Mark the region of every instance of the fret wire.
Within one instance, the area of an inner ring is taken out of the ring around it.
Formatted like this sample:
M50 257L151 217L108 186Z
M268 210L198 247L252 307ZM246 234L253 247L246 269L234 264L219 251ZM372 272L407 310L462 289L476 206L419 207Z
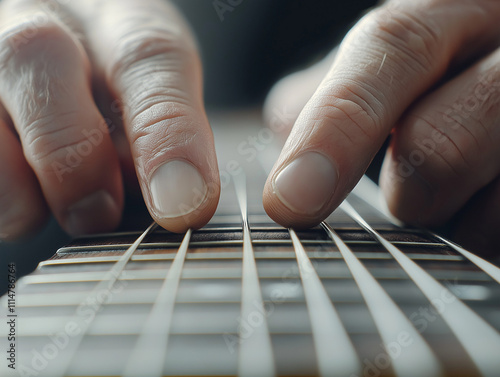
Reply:
M137 238L137 237L141 236L142 233L137 231L125 231L123 232L103 233L94 234L90 237L93 238L100 238L104 239L120 237L125 236L132 236ZM89 236L80 236L82 237L77 237L72 240L76 241L89 238Z
M137 237L141 235L141 231L123 231L125 232L102 233L79 237L74 238L74 241L91 238L93 239L100 238L107 239L112 238L116 238L126 236L130 236ZM211 228L200 228L195 232L202 233L210 233L222 231L239 231L242 229L239 227L231 227L227 227ZM155 231L156 234L174 234L167 230L161 228Z
M74 257L70 258L49 260L40 263L38 267L48 267L80 264L103 263L115 263L119 258L119 256L109 256L105 257ZM197 254L187 254L187 260L214 259L241 259L241 252L206 252ZM461 255L423 254L408 252L407 255L411 258L417 260L440 261L451 261L460 262L466 259ZM254 253L256 259L291 258L295 258L295 254L291 248L290 251L280 251L274 253L270 251L259 251ZM134 255L131 260L140 262L145 261L164 261L173 260L175 256L171 253L166 254L148 254ZM361 259L392 259L392 256L382 253L355 251L355 253ZM20 281L31 282L44 275L38 274L24 277ZM334 250L330 255L323 256L320 258L341 258L340 253L337 257ZM343 241L346 245L352 245L347 241ZM259 243L252 240L253 245Z
M270 336L260 287L259 278L257 270L248 220L247 203L246 178L242 173L241 175L234 177L233 181L242 218L243 228L243 245L242 280L241 317L245 320L249 320L254 315L259 315L262 319L261 324L253 328L254 331L247 337L244 336L243 325L239 335L238 376L254 376L258 375L267 376L276 376L276 370Z
M355 375L361 373L361 365L357 354L344 326L315 269L307 255L297 235L293 229L289 229L295 251L308 312L311 323L313 339L316 351L318 367L321 376L342 375Z
M375 237L394 258L427 298L434 307L436 302L446 305L444 310L436 309L443 319L448 325L476 366L484 376L491 377L497 376L500 365L498 354L500 347L500 335L492 326L466 305L449 290L435 279L427 272L384 238L368 224L348 202L344 201L341 206L353 219Z
M163 365L168 346L168 342L173 315L176 297L186 255L188 250L190 238L192 233L190 228L186 233L172 264L168 271L150 314L135 345L132 353L122 374L123 377L134 377L138 376L151 377L161 377L163 374Z
M63 247L58 250L58 254L63 254L83 252L112 251L120 251L130 247L130 244L114 244L112 245L100 245ZM243 242L242 240L224 240L222 241L215 241L191 242L191 247L214 247L237 246L241 246ZM408 241L392 241L391 243L395 245L408 246L433 247L441 247L448 245L444 243L439 243ZM169 248L178 248L181 244L178 242L164 242L160 243L147 243L140 246L139 250ZM270 246L279 245L288 245L290 240L270 239L253 239L253 243L264 245L269 244ZM368 240L345 240L344 242L347 244L373 245L378 243L376 241ZM302 244L319 245L330 245L329 241L321 240L302 240Z
M81 304L85 305L89 300L93 302L94 313L97 313L105 300L98 297L104 292L109 293L136 249L146 236L151 231L157 226L153 222L138 238L113 266L108 273L109 278L99 282ZM77 336L73 337L70 343L67 347L69 354L66 358L58 358L59 364L54 363L54 367L49 374L54 377L62 377L66 375L83 339L86 335L88 330L96 316L86 320L80 317L77 309L73 317L73 323L77 324L80 331Z
M39 268L42 267L51 266L66 265L66 264L70 265L82 263L114 263L119 260L121 256L108 256L104 257L93 257L81 258L77 257L64 259L52 259L45 261L39 263Z
M123 232L103 233L94 234L91 236L86 236L78 237L74 238L74 242L82 239L93 238L93 239L97 238L101 238L106 239L127 236L139 237L142 233L139 231L121 231ZM221 231L238 231L242 229L239 227L223 227L219 228L202 228L197 230L196 232L201 233L209 233ZM166 229L160 228L155 231L156 234L174 234Z
M233 226L230 226L226 227L221 227L205 228L201 228L196 230L196 233L209 233L228 232L232 232L241 231L240 227ZM157 232L157 233L169 235L170 234L171 235L172 233L166 230L161 230Z
M22 283L26 285L39 284L65 283L69 282L88 281L96 281L101 280L106 271L98 272L87 271L87 272L44 273L27 276L22 279ZM293 251L287 252L280 252L274 253L269 250L264 252L254 252L255 260L277 259L286 260L295 259L295 254ZM222 260L234 260L238 261L242 259L241 252L236 255L232 255L212 256L200 255L193 258L193 255L187 255L186 260L197 260L201 261ZM140 280L144 277L157 279L155 272L138 269L133 271L133 276L121 278L124 280ZM358 259L369 260L387 260L392 259L392 256L383 254L379 255L374 255L370 252L368 257L360 253L356 253ZM414 256L408 255L414 259L428 261L444 261L459 262L464 260L459 256L455 257L451 256L447 258L418 258L418 255ZM167 254L168 258L145 258L137 259L133 258L132 261L142 262L169 261L174 259L172 254ZM329 259L336 260L342 258L342 253L328 252L333 255L310 256L311 260L318 259Z
M391 357L393 366L398 376L436 376L441 375L441 366L432 350L405 315L379 283L336 233L331 226L323 221L322 225L326 232L339 249L359 289L374 320L383 341L385 345L398 341L402 335L408 335L413 341L409 348L404 348L398 355L387 354Z
M462 255L467 259L473 263L493 279L500 284L500 268L478 256L473 254L456 244L447 240L439 235L429 232L430 234L439 239L444 243Z
M58 251L58 254L70 253L76 252L109 251L121 251L127 249L131 244L113 244L111 245L102 245L80 246L72 246L60 248ZM191 247L209 247L222 246L220 247L229 246L241 246L243 240L226 240L222 241L207 241L191 242ZM162 243L146 243L140 246L139 250L147 249L164 248L178 248L181 244L178 242L164 242Z

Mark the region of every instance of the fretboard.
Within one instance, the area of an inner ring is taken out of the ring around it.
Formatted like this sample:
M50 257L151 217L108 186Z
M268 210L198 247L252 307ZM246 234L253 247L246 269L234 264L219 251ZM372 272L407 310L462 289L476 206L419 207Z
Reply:
M378 193L376 186L365 179L336 211L318 227L304 231L282 228L269 219L262 208L261 192L266 170L250 164L223 187L221 203L212 221L202 229L181 234L169 233L153 225L145 231L109 234L77 239L59 250L32 274L20 280L16 289L16 370L8 369L6 360L0 360L1 376L68 376L275 376L499 376L500 369L500 269L454 244L425 230L403 227L392 222L377 203ZM7 313L8 296L1 300L3 313ZM1 344L8 345L7 339L0 337Z

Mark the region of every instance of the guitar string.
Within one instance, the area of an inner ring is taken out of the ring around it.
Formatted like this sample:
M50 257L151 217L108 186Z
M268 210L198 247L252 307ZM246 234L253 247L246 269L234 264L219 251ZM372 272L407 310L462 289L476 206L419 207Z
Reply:
M386 349L387 353L392 360L392 365L398 376L441 376L441 366L434 353L409 320L369 271L337 234L329 224L323 221L322 226L332 241L336 244L352 275L360 291L373 318ZM398 351L387 349L391 343L402 348ZM411 344L403 347L398 343L407 343L411 338Z
M39 266L70 265L81 263L113 263L119 260L120 256L91 257L87 257L64 259L56 259L40 262ZM243 241L237 240L220 240L216 241L190 242L190 247L232 246L241 246ZM405 241L391 241L393 245L409 246L440 247L447 244L445 238L443 242ZM91 247L78 247L64 248L64 253L85 252L110 249L115 250L120 246L107 245L102 249ZM173 259L173 256L168 254L149 254L147 255L133 255L131 260L162 260ZM277 245L283 245L289 242L278 239L253 239L252 244ZM425 258L433 259L454 260L462 260L463 256L447 255L443 255L439 254L435 255L425 255ZM155 248L166 248L179 247L180 243L163 242L161 243L148 243L148 247ZM374 240L348 240L343 240L346 244L367 245L376 245L379 243ZM330 244L330 241L320 240L302 240L301 242L306 245L308 244L313 245ZM30 283L43 283L45 276L38 276L29 276ZM252 227L253 231L264 231L273 229L267 229ZM53 276L63 276L63 274L58 274L54 273ZM274 230L281 230L284 228L275 228ZM440 237L431 233L429 233L434 237ZM62 277L60 283L65 281ZM451 248L453 243L449 243ZM53 279L52 282L57 282Z
M249 376L276 376L274 359L270 336L267 322L267 318L263 302L251 237L248 219L246 179L244 173L232 177L242 218L243 230L242 286L241 307L241 318L250 323L254 322L254 318L258 318L257 326L253 326L252 331L245 335L242 325L239 336L238 375L242 377Z
M89 282L101 280L105 272L73 272L55 273L27 276L23 278L23 283L28 285L37 284L46 284L76 282ZM460 255L426 255L424 256L415 254L411 257L415 260L440 261L463 261L464 257ZM169 254L149 254L147 255L134 255L130 261L170 261L174 259L175 255ZM227 259L228 253L214 253L187 255L187 259L204 259L208 257L211 259ZM280 246L286 245L290 241L278 240L256 240L252 239L252 245L258 245L271 246L275 245ZM324 240L320 242L304 240L301 240L301 244L313 246L330 245L331 241ZM374 245L379 244L375 241L367 243L363 242L351 242L344 240L343 241L347 246ZM128 280L141 280L145 278L144 271L135 271L133 278L131 275ZM21 302L26 303L28 300L30 306L37 306L36 302L31 302L31 297L35 295L26 294L21 298ZM428 246L430 244L420 243L406 243L390 242L394 245L413 246ZM91 258L82 258L75 260L75 264L100 262ZM271 259L275 257L273 253L266 253L258 255L260 259ZM152 272L151 278L163 280L163 276ZM377 255L377 259L392 259L391 255ZM50 266L72 264L69 259L62 263L50 264ZM102 262L109 263L116 262L119 258L105 259ZM78 297L66 294L70 300L76 300ZM242 246L242 242L230 246ZM195 247L191 241L189 247ZM437 246L443 246L440 242ZM92 259L91 261L85 261L88 259ZM436 246L432 244L430 246Z
M368 224L356 210L350 205L348 201L344 201L341 205L342 209L379 241L394 258L436 309L455 335L481 373L486 377L496 377L500 368L500 359L497 354L500 347L500 334L489 324L459 299L450 291L416 263L384 238ZM444 305L443 309L439 309L438 305Z
M348 376L361 374L361 365L357 353L343 324L326 290L299 239L296 233L293 229L289 229L298 264L300 277L302 284L308 312L311 324L314 346L315 346L318 368L321 376L330 376L335 375Z
M316 356L319 372L321 376L344 375L350 376L362 373L358 355L342 322L315 269L305 251L299 238L293 229L288 229L299 268L299 272L304 292L309 317L311 322L312 334L316 352ZM272 167L262 156L258 155L259 164L267 177Z
M361 375L361 367L358 356L343 324L315 269L305 251L299 238L293 230L289 229L297 260L312 329L319 371L322 376L346 374L350 376L356 375L355 370ZM266 175L269 175L272 166L259 155L258 160L260 166Z
M444 241L446 241L445 239Z
M457 252L474 264L493 279L500 284L500 268L478 256L466 250L462 247L426 229L420 229L420 230L437 239ZM369 205L371 207L379 211L380 215L384 217L387 221L392 223L391 219L380 203L380 200L377 200L380 195L370 194L380 190L378 188L372 181L365 181L370 183L359 184L353 192L356 193L358 198ZM393 242L391 243L394 245L397 243ZM359 194L355 191L359 190Z
M188 249L192 231L190 228L186 233L173 261L165 277L164 282L158 294L152 309L146 321L133 349L132 353L122 373L122 377L159 377L163 376L164 362L167 350L170 332L178 288L182 274L184 262Z
M467 259L473 263L498 283L500 284L500 268L487 261L480 257L468 251L456 244L445 239L437 234L430 233L435 237L462 255Z
M498 362L493 360L499 359L493 355L486 357L482 353L483 348L480 338L471 331L461 330L461 322L465 319L472 319L472 323L479 323L483 333L493 334L487 337L492 340L491 345L498 345L497 331L455 297L455 307L458 307L461 314L461 320L454 320L453 315L451 310L446 310L447 314L445 320L455 333L462 344L466 343L470 337L474 338L476 341L474 346L465 347L467 351L471 356L471 358L483 373L488 377L494 371L499 369ZM439 299L438 295L440 290L446 294L452 295L446 288L442 286L429 275L414 262L372 229L347 201L343 201L346 203L340 206L344 211L348 205L353 211L346 211L354 220L372 234L376 233L376 239L394 255L402 256L402 259L409 263L400 264L407 273L409 272L403 267L409 268L415 274L409 275L432 303L433 298ZM487 272L491 276L497 276L496 267L492 268L487 264L480 261L471 254L467 252L463 253L462 250L458 250L445 240L440 237L437 237L452 247L466 257L473 257L471 261ZM420 270L425 276L424 281L427 283L431 282L430 287L424 291L417 281L420 279L415 272ZM391 223L393 222L382 212L381 214ZM264 164L261 165L265 171ZM451 327L450 323L456 325ZM355 212L356 216L353 216Z
M251 242L252 242L252 241L251 240Z
M90 292L85 301L80 304L73 316L71 323L76 324L79 331L77 335L71 339L71 342L66 349L69 354L66 358L58 357L59 363L53 363L53 369L46 372L42 370L42 375L46 373L52 377L63 376L67 375L73 361L76 355L80 345L97 315L94 315L100 310L102 306L111 295L113 287L122 274L127 264L136 250L143 240L150 232L156 228L156 223L152 223L137 239L122 256L119 261L115 263L108 273L108 279L104 279L98 282L94 289ZM85 307L91 303L94 314L90 319L85 319L80 315L79 308Z

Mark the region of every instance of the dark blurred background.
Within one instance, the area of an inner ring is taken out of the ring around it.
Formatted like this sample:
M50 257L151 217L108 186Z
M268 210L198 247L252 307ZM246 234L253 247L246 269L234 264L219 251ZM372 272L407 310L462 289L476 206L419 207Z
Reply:
M315 62L328 53L342 38L345 33L368 8L374 6L377 1L369 0L343 1L333 0L199 0L174 0L191 24L198 40L204 67L205 99L208 111L260 106L274 82L289 73ZM0 295L6 291L7 263L16 262L19 277L32 271L40 261L48 258L69 240L52 218L47 226L36 236L14 243L0 243ZM136 222L137 213L146 213L142 203L129 199L122 229L136 226L139 230L145 221ZM372 176L376 177L378 161L372 167Z

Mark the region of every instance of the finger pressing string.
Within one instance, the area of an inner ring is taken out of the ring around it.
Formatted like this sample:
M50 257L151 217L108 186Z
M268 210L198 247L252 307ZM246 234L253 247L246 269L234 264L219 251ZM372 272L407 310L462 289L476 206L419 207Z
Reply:
M417 3L392 1L365 16L350 32L341 45L335 61L329 72L300 114L278 160L267 181L264 191L264 207L269 215L284 226L309 227L317 224L335 209L359 180L392 128L411 103L432 86L446 71L450 63L463 49L465 44L490 39L497 29L496 25L500 12L500 3L459 1L454 7L438 2Z
M81 2L69 4L79 14L85 14L88 20L83 20L95 66L103 73L110 92L121 106L124 117L124 124L142 191L149 210L153 218L166 229L179 232L203 226L212 217L218 202L220 187L213 136L205 114L202 97L201 65L190 31L175 8L166 2L156 0L140 1L136 0L120 1L100 2L97 10L91 7L92 2Z

